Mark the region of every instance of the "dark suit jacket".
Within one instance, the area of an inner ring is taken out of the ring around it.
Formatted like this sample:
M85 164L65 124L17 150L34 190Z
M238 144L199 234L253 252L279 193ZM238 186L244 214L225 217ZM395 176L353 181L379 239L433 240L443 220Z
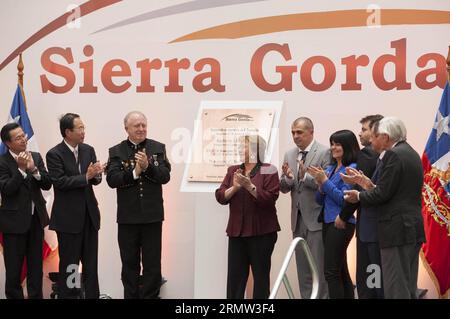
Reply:
M94 228L97 230L100 228L100 213L98 207L98 203L94 193L92 185L98 185L101 181L101 176L96 177L86 182L86 174L89 164L97 161L96 155L93 147L83 143L78 145L78 153L81 170L81 174L78 170L75 158L73 154L64 141L49 150L46 156L49 173L54 186L54 199L50 223L50 229L60 232L69 233L79 233L83 230L85 219L90 217Z
M146 171L142 173L138 179L133 179L134 157L136 152L129 141L125 140L109 149L109 157L107 169L107 182L110 187L117 189L117 222L120 224L142 224L164 221L164 214L162 190L162 184L168 183L170 179L170 173L171 167L166 155L165 145L154 140L147 139L138 146L140 150L145 149L147 155L149 160L149 165Z
M38 169L41 176L40 180L35 179L30 172L25 179L19 171L17 163L9 152L0 157L0 185L1 195L0 218L0 231L6 233L20 234L28 231L31 223L32 215L31 209L33 201L35 206L35 211L38 215L40 223L43 228L48 225L49 219L44 199L41 190L49 190L51 187L51 181L40 154L35 152L31 152L35 165Z
M383 163L383 169L374 189L360 193L360 201L363 206L377 206L378 216L378 227L380 248L384 248L416 243L420 243L425 241L423 221L421 210L421 196L423 181L423 170L420 157L407 142L400 142L393 148L387 151L382 159Z
M377 221L378 215L375 207L367 206L361 208L360 202L352 204L352 203L345 202L344 206L340 214L341 219L347 221L353 214L355 210L357 210L356 231L356 235L362 242L377 242L378 238ZM366 176L370 178L374 172L379 154L374 151L370 145L360 150L357 157L357 169L362 171ZM362 190L358 185L355 189Z
M244 188L239 189L229 201L225 200L225 191L233 185L233 176L235 171L240 168L244 169L243 164L229 167L226 175L220 187L216 190L215 195L218 202L223 205L230 204L230 214L226 231L228 236L233 237L245 237L263 235L281 230L277 218L275 203L279 195L279 182L278 171L274 166L267 164L257 165L250 175L252 183L256 186L257 198L253 196Z

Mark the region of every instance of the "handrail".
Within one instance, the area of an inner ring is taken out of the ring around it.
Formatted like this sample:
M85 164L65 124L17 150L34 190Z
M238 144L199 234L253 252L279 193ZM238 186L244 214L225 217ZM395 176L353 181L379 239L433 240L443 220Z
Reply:
M301 237L297 237L293 239L290 245L285 258L272 290L269 299L275 299L279 289L281 282L283 282L290 298L292 299L293 295L292 290L287 277L285 274L290 261L295 251L297 245L300 243L310 267L312 274L312 290L310 299L317 299L318 292L319 286L319 281L318 272L316 266L309 248L305 240Z

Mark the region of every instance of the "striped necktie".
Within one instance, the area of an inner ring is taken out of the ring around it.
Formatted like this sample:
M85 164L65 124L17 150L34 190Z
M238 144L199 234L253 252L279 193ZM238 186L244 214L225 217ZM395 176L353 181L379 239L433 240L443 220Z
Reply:
M307 151L300 151L298 155L298 159L304 164L306 159ZM303 179L303 175L301 174L300 167L300 163L298 166L298 173L297 178L300 182L301 179Z
M76 163L76 167L77 167L79 172L81 173L80 163L79 161L78 150L79 149L75 148L73 154L74 154Z

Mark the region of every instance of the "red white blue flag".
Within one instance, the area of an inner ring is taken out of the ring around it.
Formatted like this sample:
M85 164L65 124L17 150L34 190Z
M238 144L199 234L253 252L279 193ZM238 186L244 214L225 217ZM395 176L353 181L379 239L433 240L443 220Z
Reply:
M422 211L424 222L426 238L426 242L422 248L422 258L425 262L428 270L437 287L440 297L447 297L450 290L450 182L450 138L449 134L450 92L450 86L447 81L441 100L441 101L429 139L422 157L422 162L424 170L424 184L422 192Z
M31 124L30 120L26 111L25 102L21 86L18 84L13 100L8 120L7 123L16 122L21 126L28 139L27 146L27 150L38 152L38 147ZM52 250L56 249L57 245L57 241L54 232L49 231L47 226L45 233L45 239L43 245L43 257L44 259L49 255ZM52 202L53 196L51 192L44 192L44 196L47 202L47 208ZM7 153L7 146L0 142L0 155ZM26 274L26 261L23 267L22 278L24 278ZM2 242L1 233L0 235L0 243Z

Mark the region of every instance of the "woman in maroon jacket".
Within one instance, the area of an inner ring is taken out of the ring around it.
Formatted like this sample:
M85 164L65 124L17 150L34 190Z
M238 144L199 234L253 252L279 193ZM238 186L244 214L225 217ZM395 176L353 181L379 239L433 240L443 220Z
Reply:
M244 145L244 163L229 167L226 175L220 187L216 191L215 195L218 202L223 205L230 204L230 212L228 224L226 231L229 238L228 255L227 299L243 299L249 273L249 267L251 267L254 280L253 299L265 299L269 297L270 291L270 279L271 257L277 238L277 233L280 229L276 213L275 203L279 195L279 180L277 168L269 164L264 164L265 142L260 136L245 136L242 141Z

